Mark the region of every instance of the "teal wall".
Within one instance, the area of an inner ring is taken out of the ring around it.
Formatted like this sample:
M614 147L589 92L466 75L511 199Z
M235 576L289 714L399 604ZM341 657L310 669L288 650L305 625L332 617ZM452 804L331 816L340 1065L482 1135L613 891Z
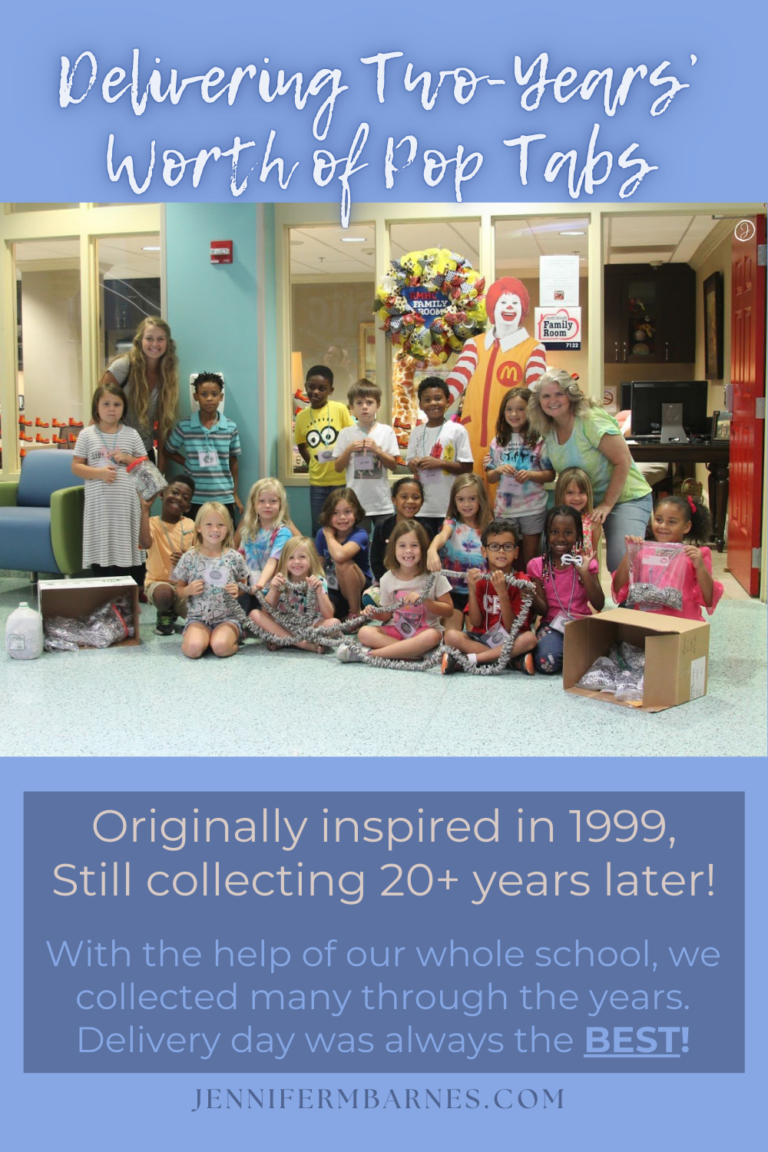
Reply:
M263 205L263 229L258 228L256 204L186 204L166 205L166 265L167 317L178 349L180 382L180 417L190 414L189 374L205 370L222 372L226 382L226 415L238 425L243 451L240 463L239 497L245 502L250 486L263 475L277 475L278 441L277 317L275 282L275 238L274 205ZM257 293L264 293L267 406L267 458L262 461L259 454L258 389L259 353L257 323ZM301 530L309 532L310 522L308 491L294 487L288 491L293 519ZM233 265L210 264L210 242L231 238L234 246ZM264 246L260 260L257 248L260 238Z

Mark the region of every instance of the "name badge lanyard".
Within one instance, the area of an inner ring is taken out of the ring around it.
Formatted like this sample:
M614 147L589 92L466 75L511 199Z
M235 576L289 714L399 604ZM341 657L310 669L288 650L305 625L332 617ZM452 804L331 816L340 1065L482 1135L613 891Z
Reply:
M164 531L168 544L171 554L174 550L174 549L172 540L165 523L161 519L160 523ZM184 550L183 545L184 536L188 534L193 534L194 530L188 530L185 532L182 521L180 525L181 534L179 551L183 553Z
M571 567L572 577L572 582L567 610L562 602L558 591L557 582L554 576L554 569L552 570L551 577L552 588L559 607L561 611L569 620L573 619L571 613L571 609L576 590L577 576L575 567Z
M440 436L444 426L444 421L437 430L437 433L435 439L432 444L429 451L427 451L427 433L428 425L425 424L422 428L422 433L420 439L420 446L421 450L419 454L421 456L432 455L433 452L440 440Z
M211 447L211 438L214 434L214 430L220 427L220 418L212 425L211 429L207 428L200 420L200 427L205 439L205 448L204 455L215 455L218 461L218 453L215 443Z
M108 458L113 459L113 454L116 449L117 441L120 432L120 428L114 433L111 448L108 443L106 436L100 428L96 424L95 426L98 434L102 442L103 446L100 455L104 458Z

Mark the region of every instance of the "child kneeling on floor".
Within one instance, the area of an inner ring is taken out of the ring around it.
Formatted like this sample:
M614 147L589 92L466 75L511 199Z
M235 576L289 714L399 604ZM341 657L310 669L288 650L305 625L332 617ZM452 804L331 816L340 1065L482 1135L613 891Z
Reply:
M161 515L150 518L151 503L140 498L141 514L138 546L147 550L145 592L148 602L157 609L156 634L164 636L173 635L176 618L187 616L187 602L179 596L175 582L171 578L171 574L183 553L193 546L196 538L194 521L187 516L195 489L194 480L185 473L172 481L162 493Z
M514 563L519 550L514 524L505 520L494 520L483 529L481 536L483 558L488 566L488 573L472 567L467 574L468 598L467 609L471 630L465 633L453 630L446 631L444 642L447 648L454 648L467 655L471 663L483 664L497 661L521 611L523 602L520 589L514 585L507 585L506 578L514 575ZM511 649L511 666L529 674L534 672L532 651L537 642L526 614ZM460 663L450 652L444 652L441 671L446 674L462 670Z

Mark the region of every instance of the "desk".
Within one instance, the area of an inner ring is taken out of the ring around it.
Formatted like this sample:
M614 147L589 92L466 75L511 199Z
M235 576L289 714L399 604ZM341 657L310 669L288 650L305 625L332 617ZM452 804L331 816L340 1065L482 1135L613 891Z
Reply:
M698 444L640 443L629 440L628 444L633 460L641 462L705 464L709 472L709 506L712 517L713 535L719 553L724 550L726 518L729 489L729 441L720 441Z

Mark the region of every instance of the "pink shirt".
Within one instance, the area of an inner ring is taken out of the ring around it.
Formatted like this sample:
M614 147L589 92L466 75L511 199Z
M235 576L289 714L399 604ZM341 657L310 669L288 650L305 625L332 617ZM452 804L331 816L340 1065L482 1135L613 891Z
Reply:
M712 605L706 605L696 575L693 563L686 557L685 573L682 590L683 606L681 611L663 606L642 606L641 610L687 619L703 621L702 608L706 608L707 613L711 615L725 591L721 582L713 580L713 590ZM629 583L617 589L614 582L613 591L614 600L618 603L626 601L629 591ZM712 573L711 550L707 547L701 547L701 552L704 565L711 576Z
M543 557L536 557L530 561L527 567L527 573L529 577L538 579L541 583L547 599L547 609L542 618L541 624L545 625L562 613L573 619L593 615L586 590L579 579L575 568L570 566L563 569L551 568L546 580L542 577L543 567ZM590 559L588 566L589 573L598 573L598 560Z

